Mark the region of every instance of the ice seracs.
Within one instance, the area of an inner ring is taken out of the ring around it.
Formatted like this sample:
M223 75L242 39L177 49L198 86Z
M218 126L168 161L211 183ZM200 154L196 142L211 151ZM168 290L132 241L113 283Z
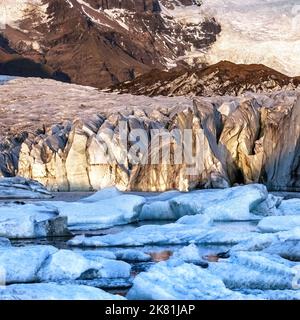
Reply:
M186 192L199 187L208 188L225 188L243 182L247 184L263 182L270 189L298 190L297 169L297 161L299 126L297 126L300 109L297 90L287 90L270 93L247 93L237 96L219 96L190 98L185 96L177 97L152 97L100 92L93 88L60 83L55 81L18 78L0 86L0 102L2 106L3 125L0 129L0 134L8 143L4 150L0 149L0 170L3 175L19 175L38 180L51 190L68 191L83 191L98 190L113 185L121 190L132 191L153 191L162 192L175 189ZM183 148L180 139L173 139L173 128L183 132L188 129L194 137L199 134L199 143L195 142L203 154L197 160L196 174L187 174L185 158L177 166L174 155ZM162 146L151 148L153 137L151 133L153 128L160 128L172 137L170 148L170 165L149 165L144 163L148 154L158 155L162 150ZM124 136L132 137L137 129L142 129L149 140L138 153L137 161L132 164L132 147L138 145L133 141L123 144L119 135L122 124L129 128ZM226 116L217 110L225 103L233 103L238 107ZM32 137L19 140L13 132L26 132L36 132ZM30 101L24 114L22 97L30 91ZM39 113L40 105L47 101L47 107L43 115ZM120 155L124 155L125 165L116 160ZM273 122L281 124L275 130ZM45 127L45 133L40 134L40 129ZM171 214L166 205L166 216ZM145 210L145 217L150 217ZM63 111L61 105L67 106ZM83 109L80 105L89 106ZM202 141L206 147L201 147Z

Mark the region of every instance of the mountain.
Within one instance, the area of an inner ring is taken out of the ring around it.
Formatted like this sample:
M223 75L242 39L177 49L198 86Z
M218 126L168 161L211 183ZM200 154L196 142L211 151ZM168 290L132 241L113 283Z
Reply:
M216 40L216 36L221 30L214 18L204 18L199 15L199 7L191 0L182 0L174 2L170 0L85 0L6 0L0 2L0 23L2 27L0 42L0 74L47 77L102 88L125 81L132 80L137 76L148 72L154 68L163 70L176 65L176 60L190 52L207 48ZM181 13L184 8L184 13L191 12L188 16Z
M236 64L226 61L221 61L219 63L201 68L197 67L191 68L188 67L171 69L170 71L154 70L138 77L132 81L119 84L111 87L108 91L123 93L129 93L137 95L158 96L158 95L169 96L191 95L196 96L231 95L239 95L249 91L258 93L261 92L272 92L280 90L291 90L300 87L300 77L289 77L263 65L259 64L252 64L248 65L240 64Z

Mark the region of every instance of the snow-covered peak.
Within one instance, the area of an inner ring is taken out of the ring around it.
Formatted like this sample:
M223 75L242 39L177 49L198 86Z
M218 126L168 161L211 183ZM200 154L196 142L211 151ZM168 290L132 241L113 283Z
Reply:
M0 29L4 29L6 24L14 27L18 27L18 22L26 16L27 10L34 10L41 14L45 12L45 6L43 6L42 0L0 0Z

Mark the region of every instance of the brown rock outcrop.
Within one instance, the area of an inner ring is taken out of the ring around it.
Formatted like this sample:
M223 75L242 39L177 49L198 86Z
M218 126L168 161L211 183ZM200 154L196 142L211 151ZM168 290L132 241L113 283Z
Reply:
M289 77L277 71L263 65L249 64L251 65L236 64L226 61L222 61L217 64L203 67L192 68L187 66L183 67L178 67L168 71L154 70L138 77L132 81L115 85L110 88L110 91L124 93L129 93L137 95L158 96L158 95L171 96L179 96L183 95L200 96L229 95L240 95L249 91L259 93L275 92L279 90L292 90L300 86L300 77Z

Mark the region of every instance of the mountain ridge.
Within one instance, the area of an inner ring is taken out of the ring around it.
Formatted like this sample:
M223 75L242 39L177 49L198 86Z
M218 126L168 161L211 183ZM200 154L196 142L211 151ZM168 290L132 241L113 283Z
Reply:
M290 77L261 64L237 64L227 61L221 61L217 64L201 67L187 67L175 68L167 72L158 70L153 70L145 74L138 77L132 81L110 87L108 91L123 93L129 93L137 95L158 96L158 95L169 96L191 95L200 96L227 95L239 95L248 91L255 92L268 92L277 91L282 89L291 90L300 86L300 77Z

